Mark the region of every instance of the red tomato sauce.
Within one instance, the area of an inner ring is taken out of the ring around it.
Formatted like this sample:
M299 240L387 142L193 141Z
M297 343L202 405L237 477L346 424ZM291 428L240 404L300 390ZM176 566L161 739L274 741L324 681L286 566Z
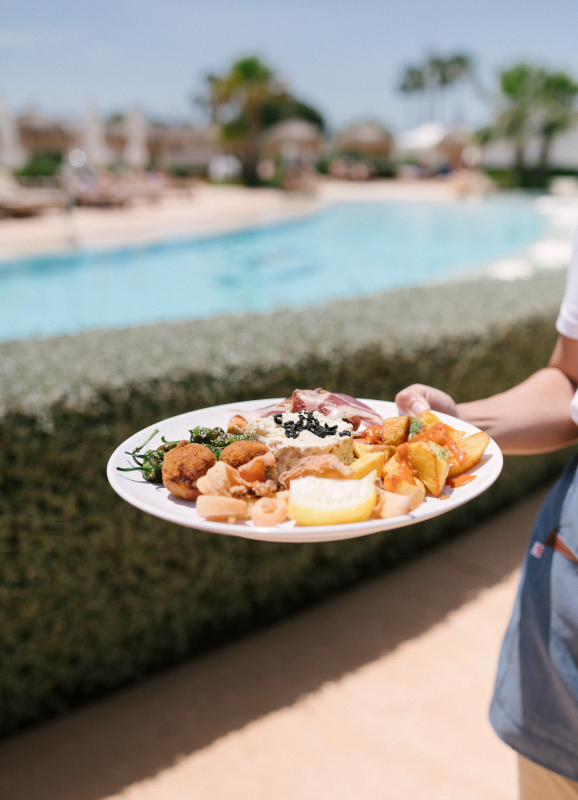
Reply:
M448 431L443 423L437 422L423 429L415 436L411 440L412 442L417 441L432 441L448 450L450 455L449 460L450 467L461 465L467 457L467 453L460 448L457 442L448 435Z
M457 488L472 482L476 477L476 475L462 474L456 477L450 478L446 483L453 488Z
M369 426L366 430L364 434L365 443L370 444L378 444L382 443L383 439L383 430L381 426L374 425L376 426Z

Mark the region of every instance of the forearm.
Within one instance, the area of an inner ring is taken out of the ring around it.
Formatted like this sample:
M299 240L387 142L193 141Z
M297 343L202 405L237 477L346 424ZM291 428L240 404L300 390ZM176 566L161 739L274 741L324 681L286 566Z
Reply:
M522 383L503 393L484 399L457 405L458 417L477 426L489 434L506 454L525 454L546 452L558 449L578 441L578 426L570 419L570 405L576 386L565 373L556 367L550 366L539 371Z

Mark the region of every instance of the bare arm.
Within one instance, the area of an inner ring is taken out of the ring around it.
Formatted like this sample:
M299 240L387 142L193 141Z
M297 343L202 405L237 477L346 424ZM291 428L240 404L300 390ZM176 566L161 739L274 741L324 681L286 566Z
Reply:
M457 416L479 427L495 439L503 451L508 454L526 454L546 452L563 447L578 441L578 427L570 418L570 404L578 383L578 341L560 335L548 366L535 373L525 381L503 393L480 400L456 405L451 397L431 387L416 385L408 387L397 395L396 402L402 413L416 414L428 407Z

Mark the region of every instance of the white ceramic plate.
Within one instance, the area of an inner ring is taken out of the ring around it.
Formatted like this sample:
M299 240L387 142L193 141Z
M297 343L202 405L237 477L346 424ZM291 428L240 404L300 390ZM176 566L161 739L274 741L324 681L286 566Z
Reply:
M197 515L194 501L187 501L173 496L163 486L146 482L139 472L120 472L117 467L135 466L129 453L144 442L156 427L160 433L146 446L152 448L161 445L161 435L168 440L189 439L189 429L198 426L227 428L228 421L237 410L261 408L275 403L278 399L243 402L218 406L185 413L157 423L133 435L119 446L112 455L107 466L107 475L112 488L126 501L145 512L182 526L261 541L298 543L332 541L357 537L409 525L446 513L478 496L490 487L501 473L503 457L496 443L491 440L481 460L470 472L476 475L475 480L454 490L444 488L445 499L427 497L424 503L407 515L382 520L378 519L359 523L324 526L297 526L291 521L275 527L256 527L250 522L231 524L208 521ZM396 403L373 400L361 400L384 417L398 416ZM450 416L438 413L439 418L469 435L480 430L474 426Z

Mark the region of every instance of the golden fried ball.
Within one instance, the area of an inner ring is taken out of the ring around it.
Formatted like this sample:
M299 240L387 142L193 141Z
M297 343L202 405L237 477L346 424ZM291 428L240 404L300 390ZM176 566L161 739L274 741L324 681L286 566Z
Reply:
M270 449L264 444L260 442L252 440L241 440L232 443L223 448L220 458L220 460L228 464L236 469L252 460L254 458L266 454Z
M200 444L183 441L165 454L162 466L163 485L174 495L189 500L195 500L200 493L196 486L197 480L204 475L216 462L216 458L209 448Z

